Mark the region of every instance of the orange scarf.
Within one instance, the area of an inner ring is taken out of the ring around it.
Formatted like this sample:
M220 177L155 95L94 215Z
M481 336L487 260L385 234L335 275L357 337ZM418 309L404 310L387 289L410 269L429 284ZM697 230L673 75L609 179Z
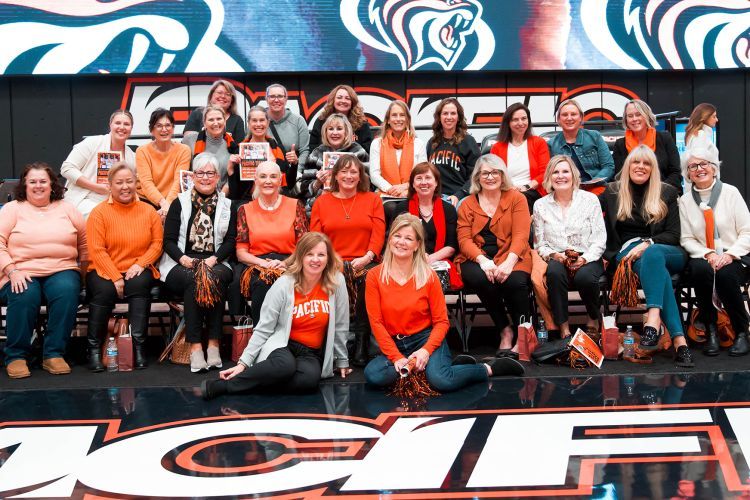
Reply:
M641 144L632 131L628 129L625 133L625 142L628 153ZM647 131L646 136L642 144L655 151L656 147L656 129L652 128L648 128Z
M414 138L405 132L399 140L394 136L392 130L388 130L381 142L380 160L381 172L382 177L388 182L393 185L408 183L411 171L414 165ZM401 150L401 157L400 162L397 162L396 150Z
M713 209L709 207L708 209L703 210L703 214L705 222L705 228L706 244L707 248L712 250L716 250L714 237L715 233L715 222L714 218Z

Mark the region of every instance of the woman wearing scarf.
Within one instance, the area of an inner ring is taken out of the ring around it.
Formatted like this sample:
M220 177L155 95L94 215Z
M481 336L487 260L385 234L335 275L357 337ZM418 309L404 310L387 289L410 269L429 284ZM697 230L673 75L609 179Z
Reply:
M456 228L457 224L457 213L455 208L448 202L441 198L441 181L439 172L435 166L427 162L421 162L415 166L410 175L408 185L407 199L397 203L393 212L394 217L403 213L407 212L419 218L423 225L428 263L432 264L439 261L448 261L451 266L451 277L454 281L458 278L451 261L458 247ZM388 227L392 226L392 220L388 220Z
M675 187L682 192L681 181L680 157L673 138L668 132L655 130L656 118L648 104L641 100L635 99L627 103L623 111L622 124L626 131L624 138L618 139L615 143L613 151L613 157L615 165L615 175L619 174L629 153L641 144L646 146L655 154L660 172L662 181Z
M165 221L164 234L164 253L159 265L161 279L172 292L182 297L184 302L184 316L186 327L186 340L191 344L190 367L193 373L204 371L211 368L222 368L222 362L219 351L226 291L232 280L233 273L227 259L234 253L236 234L236 212L231 209L231 201L217 190L218 178L218 160L210 153L202 153L194 159L194 188L180 194L170 207ZM218 295L214 297L213 305L200 305L196 299L196 267L202 260L218 279ZM207 358L204 357L202 346L202 333L204 322L208 336Z
M409 110L404 102L395 99L387 108L383 122L381 136L374 140L370 149L370 173L372 183L385 195L398 198L405 198L410 187L410 176L413 166L426 160L426 148L422 140L416 137Z
M750 247L750 212L742 196L735 186L720 182L718 150L711 145L687 150L685 166L685 176L689 189L679 200L681 227L680 243L689 255L688 268L693 282L701 319L706 326L706 341L703 351L705 355L714 356L719 353L719 341L717 331L717 310L712 301L714 289L727 313L736 336L733 344L729 350L729 356L743 356L750 352L748 344L748 317L740 288L745 285L750 277L748 270Z
M193 157L205 152L214 153L218 161L220 177L218 187L223 190L228 180L228 163L240 164L239 149L237 143L231 134L226 131L226 115L224 109L215 105L207 105L203 111L203 129L199 132L185 132L182 142L191 147Z

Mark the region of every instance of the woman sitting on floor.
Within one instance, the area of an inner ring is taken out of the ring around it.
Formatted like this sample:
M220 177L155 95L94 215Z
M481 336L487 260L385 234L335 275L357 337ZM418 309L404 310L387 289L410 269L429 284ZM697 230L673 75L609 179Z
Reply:
M244 393L264 389L286 393L300 393L316 391L321 378L333 377L334 367L344 379L350 372L346 345L349 327L348 297L344 277L338 270L342 263L333 250L330 240L322 233L307 233L299 240L293 254L286 262L286 273L276 281L268 292L259 323L255 324L253 334L237 365L220 373L220 380L205 380L200 387L205 400L224 394Z
M679 201L681 229L681 245L689 254L688 268L692 279L702 322L706 325L706 342L703 349L704 354L711 356L719 355L719 342L717 330L717 311L712 299L714 288L729 318L735 334L735 340L729 351L729 356L740 356L748 354L748 316L742 296L742 287L748 282L750 258L750 212L744 199L736 187L722 182L719 178L719 163L718 150L711 144L705 142L706 146L693 148L686 152L685 170L689 188Z
M7 305L5 355L6 372L10 378L24 378L30 376L27 360L31 350L31 339L39 315L42 298L46 299L48 316L47 329L43 339L42 368L52 374L67 374L71 369L62 357L75 322L81 284L80 268L85 268L87 253L85 224L82 214L69 203L62 200L64 189L58 177L46 163L33 163L25 167L15 189L15 200L5 204L0 212L0 295Z
M219 349L227 288L232 281L232 269L227 261L234 253L237 227L236 212L232 209L230 200L217 190L219 177L218 160L210 153L202 153L195 157L193 174L194 186L192 190L181 193L171 205L165 221L164 234L164 253L159 265L161 279L169 290L183 298L186 329L186 340L191 344L190 367L192 373L223 367ZM204 261L218 279L217 283L219 295L212 306L200 306L196 300L196 287L195 266ZM201 341L204 321L208 336L207 359L204 355Z
M634 148L624 161L619 181L610 183L600 196L600 200L607 230L607 242L604 257L614 269L623 260L630 261L644 291L648 311L640 341L640 350L651 351L658 348L662 321L668 330L676 351L675 362L678 367L693 367L694 363L684 337L684 332L679 310L672 286L671 274L682 273L687 260L685 252L680 246L680 220L676 188L661 181L661 175L656 157L651 149L643 144Z
M571 284L580 294L588 316L587 329L595 333L599 332L600 299L599 280L604 271L601 259L606 243L606 232L599 202L595 194L580 190L580 172L569 156L557 155L550 160L543 178L543 186L549 193L534 204L533 222L535 249L543 260L547 262L546 277L546 294L549 300L555 324L559 327L561 337L565 338L571 333L568 321L568 291ZM536 282L532 272L532 280L535 290L544 289L544 283Z
M439 279L428 263L424 245L424 233L421 221L411 214L402 214L396 218L391 229L382 264L375 267L367 274L366 299L372 330L382 353L370 361L364 370L367 383L381 387L391 386L396 382L402 369L412 369L418 372L425 371L426 379L435 390L442 392L454 391L473 383L485 381L493 375L523 375L524 367L512 358L498 358L486 364L471 364L452 366L452 357L445 337L449 327L446 304Z
M100 340L105 336L110 315L118 299L126 299L128 304L128 319L134 347L134 367L141 370L147 366L144 345L148 330L152 288L157 284L159 273L154 265L162 254L163 232L161 219L152 206L138 200L136 193L136 175L126 163L119 163L109 170L110 199L97 205L91 213L87 223L88 244L91 262L86 278L89 301L88 333L89 355L89 370L99 373L105 369L101 361Z

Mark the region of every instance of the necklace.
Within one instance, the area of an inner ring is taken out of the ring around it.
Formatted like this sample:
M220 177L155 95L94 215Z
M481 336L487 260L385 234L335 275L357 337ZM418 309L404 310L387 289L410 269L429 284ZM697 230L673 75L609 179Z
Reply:
M306 295L303 291L302 294L304 297L304 302L302 303L306 303L310 301L310 296L314 293L316 286L315 284ZM315 316L314 310L312 304L312 303L310 303L310 310L309 317L314 320Z
M422 209L420 205L419 210L419 212L422 219L428 220L432 217L433 213L433 210L426 211Z
M277 196L277 197L272 204L268 205L265 204L261 198L258 198L259 205L265 210L270 211L275 210L276 206L280 199L280 196Z
M348 211L344 205L343 200L342 198L339 198L341 205L345 215L345 220L349 220L351 219L350 215L356 202L357 194L355 194L353 198L353 200Z

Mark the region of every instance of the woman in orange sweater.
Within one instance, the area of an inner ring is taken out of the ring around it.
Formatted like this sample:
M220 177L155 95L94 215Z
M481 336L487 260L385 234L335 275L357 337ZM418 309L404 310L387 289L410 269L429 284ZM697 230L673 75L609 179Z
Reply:
M286 266L284 261L292 254L301 236L308 231L308 223L304 207L295 199L280 194L282 174L278 165L273 162L263 162L257 167L253 193L253 200L240 207L237 217L237 233L236 254L239 264L235 271L235 277L231 292L237 300L239 291L237 285L243 282L249 283L241 293L248 294L251 301L251 317L256 325L260 319L262 305L266 295L276 278L283 274ZM243 313L232 303L231 312ZM243 277L247 269L249 273L249 281ZM244 302L244 298L239 298L240 302Z
M545 140L538 136L533 135L530 112L527 106L522 103L514 103L507 108L503 116L503 120L498 133L497 140L490 152L500 157L506 164L513 188L523 193L526 197L531 212L534 202L546 194L542 184L547 164L550 158L550 154Z
M517 361L510 358L500 358L484 364L469 364L452 366L450 350L445 339L449 326L446 304L439 279L428 263L424 243L424 233L420 219L410 214L402 214L394 220L382 264L372 269L367 278L366 299L372 330L383 354L370 361L365 369L365 380L370 384L382 387L393 385L403 370L425 371L426 378L432 387L441 392L454 391L472 383L485 381L492 375L522 375L525 368Z
M350 155L344 155L336 162L331 173L331 191L320 196L313 204L311 218L311 230L324 233L331 239L334 249L345 262L344 272L348 283L355 285L348 291L354 314L351 322L355 338L355 349L353 360L354 366L364 366L367 361L370 330L364 298L365 276L381 252L385 236L385 222L383 205L379 196L369 190L370 186L369 179L360 160Z
M459 206L457 231L460 254L455 260L456 265L460 265L463 281L467 288L475 290L496 326L501 329L501 340L497 356L511 355L514 331L507 323L504 302L509 305L512 322L518 326L522 318L529 319L530 314L528 298L531 267L531 256L529 244L530 217L525 196L513 189L506 167L500 158L492 153L479 158L471 178L471 195Z
M117 299L127 298L128 303L128 317L134 345L134 365L137 370L147 366L144 350L144 344L147 333L150 309L151 288L156 285L159 274L154 265L162 253L163 231L160 216L149 205L138 200L136 193L136 175L126 164L120 163L111 168L108 176L111 192L110 198L96 206L91 213L87 222L88 247L91 261L86 279L89 298L88 339L89 347L89 369L95 372L104 371L100 358L100 340L106 332L108 320Z
M171 111L163 108L158 108L152 112L149 122L149 129L154 140L139 147L136 151L137 191L140 199L154 206L158 210L160 217L164 220L171 204L179 193L180 171L190 169L191 151L188 145L173 142L174 128L174 117Z

